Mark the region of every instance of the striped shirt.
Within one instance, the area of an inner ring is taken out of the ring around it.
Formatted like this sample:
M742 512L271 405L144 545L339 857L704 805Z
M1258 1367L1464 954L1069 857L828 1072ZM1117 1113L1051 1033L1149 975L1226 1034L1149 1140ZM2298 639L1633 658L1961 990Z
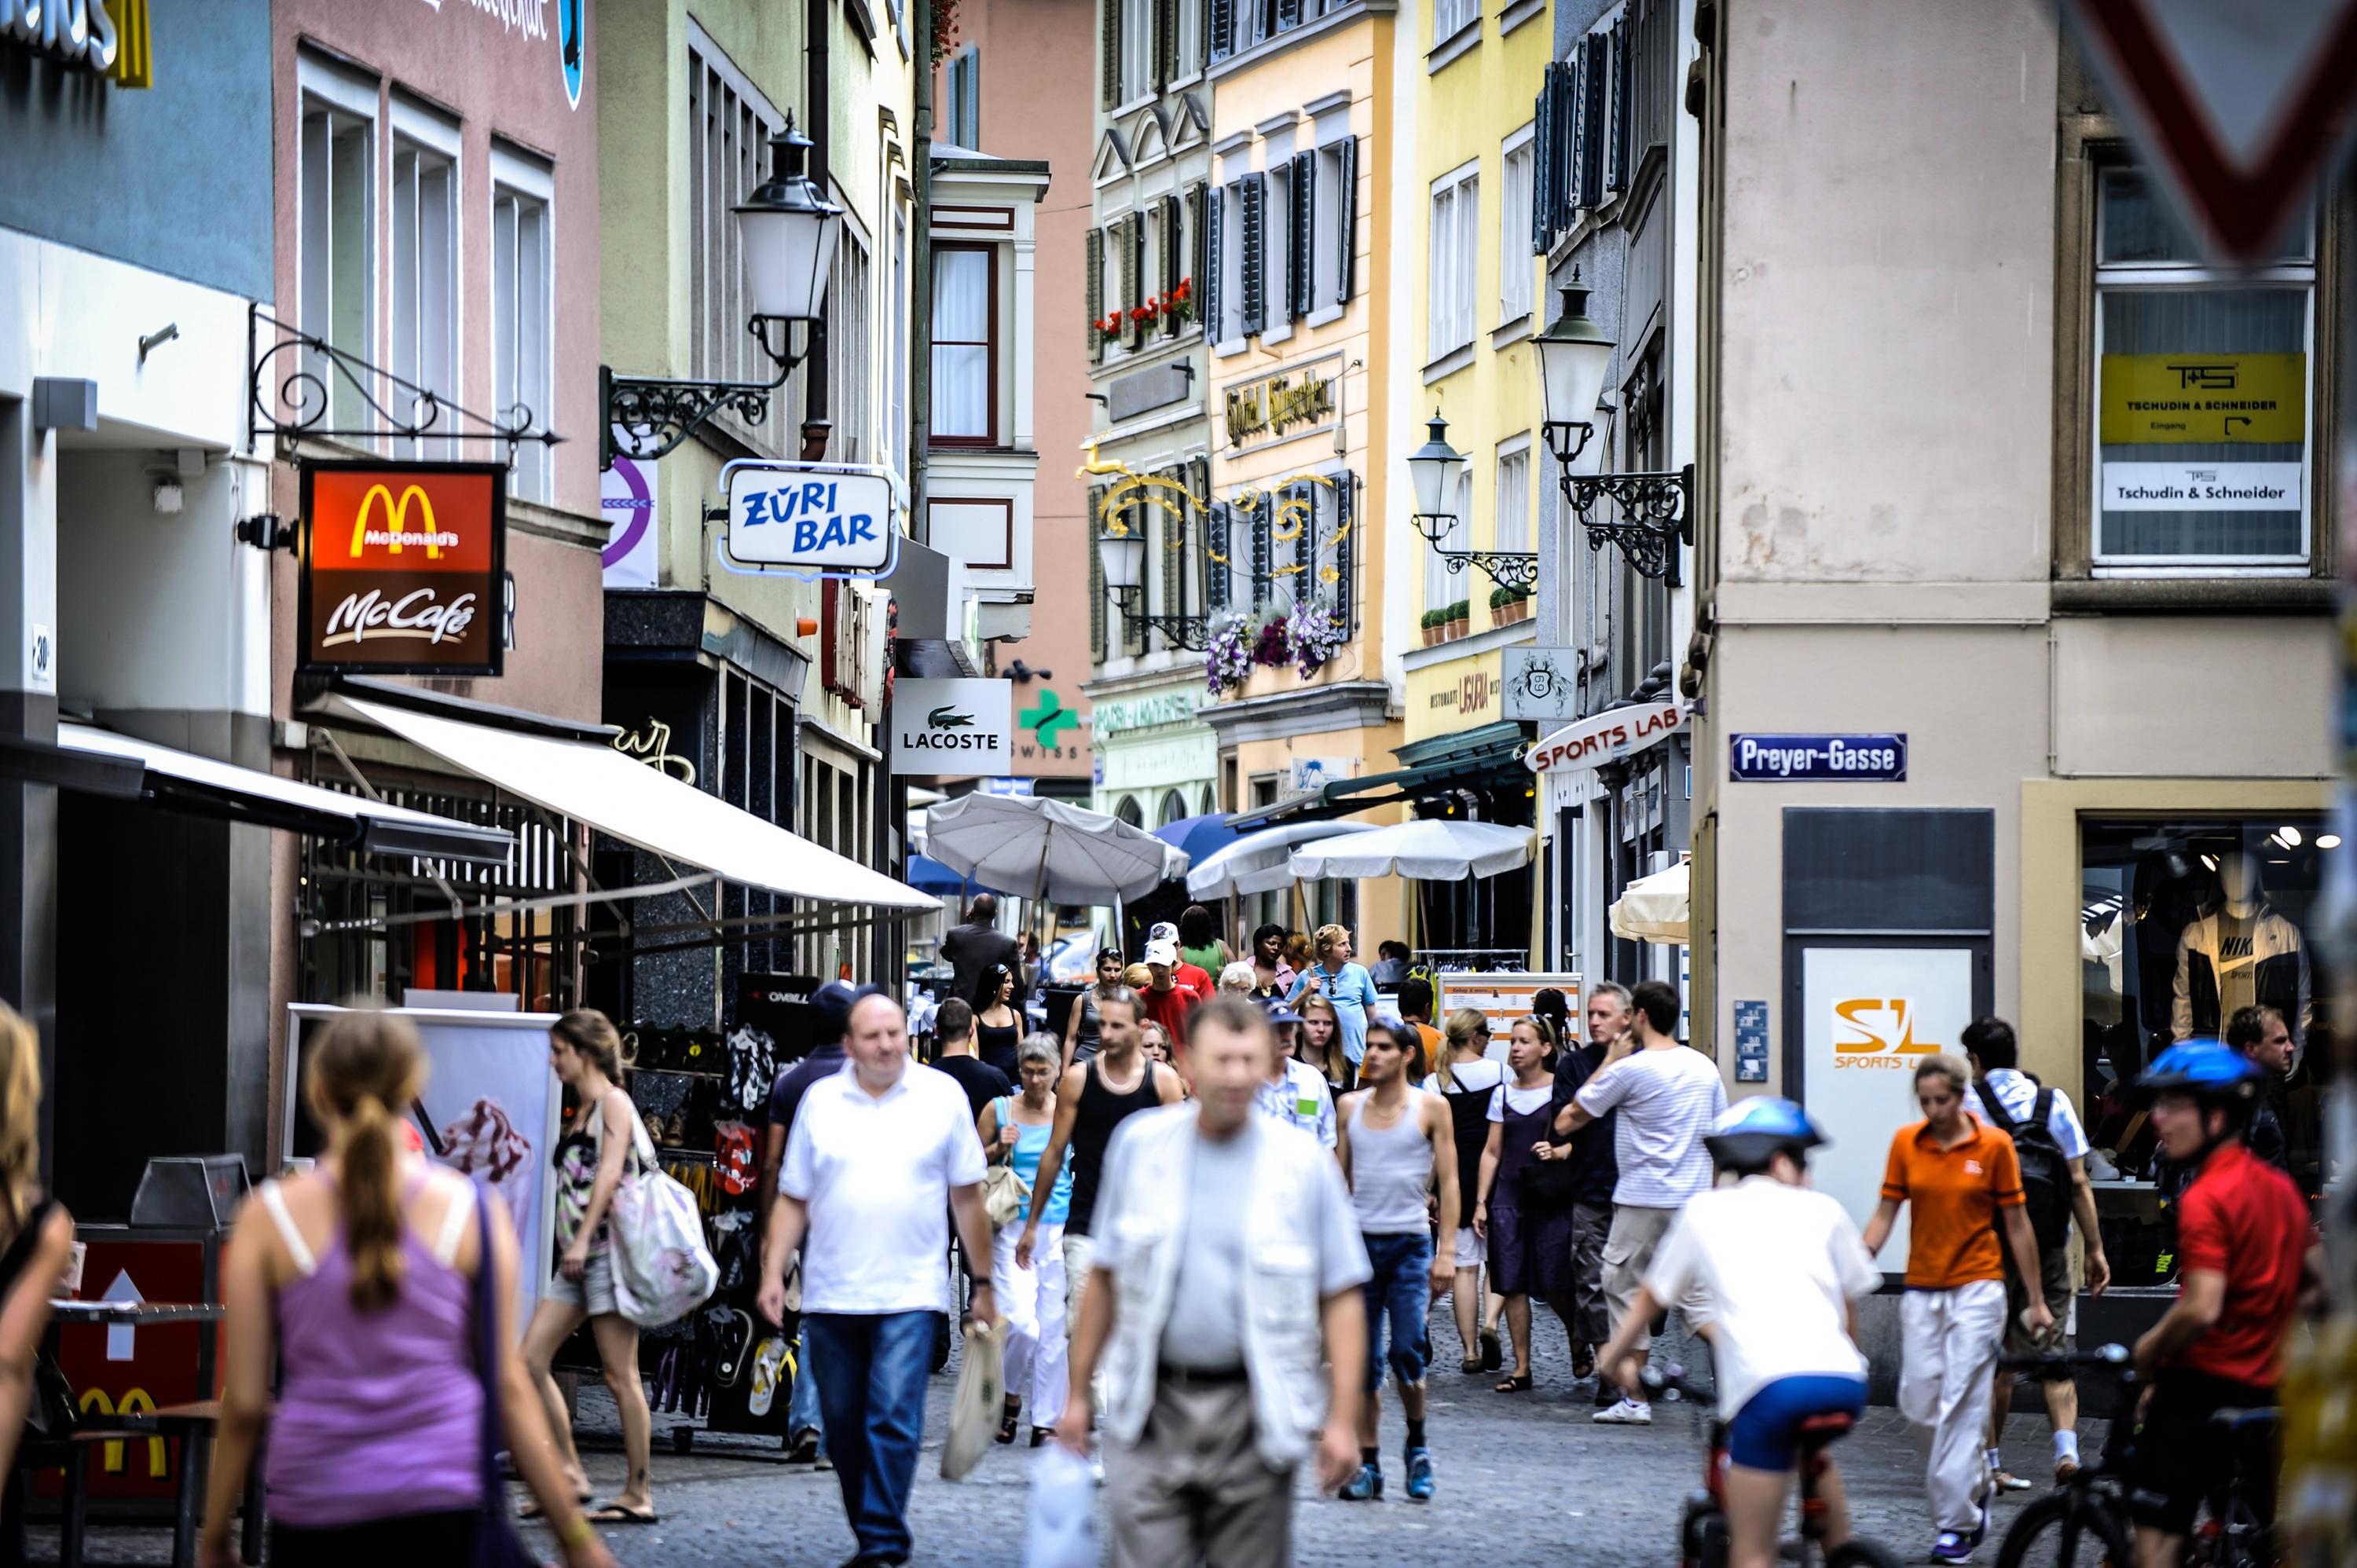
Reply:
M1576 1101L1593 1117L1618 1110L1614 1142L1619 1175L1613 1196L1616 1205L1675 1209L1713 1183L1713 1163L1703 1140L1727 1101L1717 1066L1698 1052L1682 1047L1665 1049L1641 1048L1596 1074L1578 1091Z

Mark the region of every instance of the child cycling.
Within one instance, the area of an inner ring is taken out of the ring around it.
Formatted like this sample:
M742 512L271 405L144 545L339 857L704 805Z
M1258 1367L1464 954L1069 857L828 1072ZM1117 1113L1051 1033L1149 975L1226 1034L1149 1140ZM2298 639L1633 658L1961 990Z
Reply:
M1691 1198L1653 1258L1635 1302L1600 1358L1602 1372L1623 1389L1636 1388L1642 1363L1636 1337L1660 1311L1698 1294L1706 1299L1719 1408L1726 1415L1729 1463L1724 1484L1732 1568L1773 1568L1779 1559L1781 1513L1797 1458L1800 1425L1809 1416L1864 1410L1867 1361L1856 1343L1853 1302L1882 1283L1856 1226L1837 1200L1807 1187L1806 1150L1825 1141L1800 1106L1784 1099L1750 1098L1721 1112L1705 1141L1720 1174L1741 1178ZM1819 1492L1826 1506L1824 1541L1828 1551L1849 1539L1846 1498L1837 1471L1828 1464Z

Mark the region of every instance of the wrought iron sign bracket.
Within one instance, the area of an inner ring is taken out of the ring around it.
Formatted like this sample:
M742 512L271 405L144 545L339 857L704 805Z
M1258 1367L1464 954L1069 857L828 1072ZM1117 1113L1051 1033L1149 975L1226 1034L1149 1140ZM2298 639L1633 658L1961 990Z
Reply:
M1136 590L1116 591L1125 622L1141 631L1149 630L1159 632L1167 640L1183 650L1200 652L1209 651L1211 639L1211 618L1207 616L1178 616L1149 614L1128 607L1139 596Z
M1461 574L1469 565L1481 570L1500 587L1511 589L1534 589L1538 576L1538 556L1535 553L1517 552L1456 552L1437 551L1446 568L1452 575Z
M1663 579L1672 588L1680 585L1679 546L1691 543L1692 464L1674 471L1560 476L1563 493L1586 530L1591 550L1600 550L1607 542L1620 546L1631 567L1643 576ZM1598 521L1595 513L1598 498L1610 499L1617 514L1609 521Z
M722 411L730 411L750 426L765 422L771 395L779 391L809 353L810 334L805 332L801 349L792 348L792 322L787 318L749 317L747 329L779 370L767 382L712 381L667 378L617 376L609 367L600 366L600 469L608 471L619 456L643 462L657 459L672 452ZM774 318L781 332L779 347L772 349L767 328Z
M565 439L544 426L536 428L534 412L520 403L495 417L469 410L447 397L279 320L262 304L249 307L249 419L252 438L274 437L282 460L290 460L295 445L305 438L373 443L386 439L503 443L511 467L516 447L530 442L552 447ZM376 423L355 426L329 424L339 382ZM394 412L405 403L406 416Z

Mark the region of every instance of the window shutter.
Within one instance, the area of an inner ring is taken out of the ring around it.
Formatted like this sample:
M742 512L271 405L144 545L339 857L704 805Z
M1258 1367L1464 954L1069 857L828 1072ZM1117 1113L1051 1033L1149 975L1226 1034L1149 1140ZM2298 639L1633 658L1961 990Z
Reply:
M1577 199L1577 59L1558 64L1554 79L1555 97L1553 113L1555 168L1551 190L1550 220L1551 235L1572 228Z
M1123 0L1099 0L1100 22L1100 106L1108 110L1116 109L1122 101L1120 23Z
M1609 40L1605 35L1592 35L1582 43L1583 56L1578 206L1590 209L1601 205L1603 197L1603 158L1606 130L1607 85L1609 69Z
M1175 75L1177 0L1148 0L1153 36L1151 74L1152 85L1158 93Z
M1209 59L1214 61L1228 58L1234 50L1237 0L1210 0L1207 21Z
M1531 233L1534 253L1543 255L1550 249L1552 236L1552 192L1557 167L1554 144L1555 132L1555 79L1561 66L1552 63L1545 69L1534 104L1534 126Z
M1583 37L1576 47L1570 62L1568 110L1569 121L1566 142L1567 156L1565 174L1564 228L1572 226L1572 215L1586 205L1582 172L1586 162L1588 125L1586 111L1586 91L1590 73L1591 38Z
M1291 292L1289 315L1305 317L1316 307L1315 294L1317 243L1315 226L1316 203L1315 188L1318 156L1314 150L1297 154L1292 160L1293 218L1289 231L1293 242L1288 265Z
M1336 514L1334 564L1338 575L1332 596L1338 619L1346 636L1353 629L1352 561L1356 541L1353 524L1355 478L1347 468L1336 474L1333 493Z
M1188 282L1198 319L1202 321L1208 298L1209 275L1206 264L1208 190L1199 184L1186 192L1187 243L1182 281Z
M1185 614L1184 504L1171 491L1158 489L1149 493L1173 503L1179 516L1153 505L1143 510L1161 534L1162 579L1160 597L1161 614L1176 617ZM1177 483L1183 482L1183 469L1173 468L1161 471L1156 477ZM1166 645L1176 649L1177 643L1165 637Z
M1265 330L1265 176L1256 172L1239 181L1242 240L1240 255L1242 336L1254 336Z
M1205 601L1207 614L1216 618L1228 609L1232 590L1231 576L1233 567L1233 549L1230 510L1224 501L1211 505L1207 547L1228 558L1224 561L1213 560L1206 553Z
M1339 185L1334 203L1337 219L1335 234L1337 285L1335 303L1346 304L1352 298L1354 280L1357 185L1356 175L1357 137L1351 135L1336 144Z
M1166 308L1171 304L1171 295L1184 274L1185 236L1182 225L1185 204L1178 196L1163 197L1160 205L1160 254L1158 258L1158 290ZM1160 320L1163 336L1174 336L1178 328L1177 312L1167 308Z
M1607 165L1604 180L1606 189L1615 192L1625 191L1628 185L1631 120L1630 102L1633 76L1633 64L1631 45L1631 29L1626 14L1611 29L1614 68L1607 143Z
M1121 341L1127 347L1135 349L1141 340L1141 326L1132 312L1142 304L1143 214L1133 213L1121 220L1116 231L1116 243L1122 280L1121 295L1122 303Z
M1101 360L1103 354L1103 335L1101 327L1103 312L1103 288L1104 236L1103 231L1092 227L1085 235L1085 304L1088 320L1087 335L1089 352L1092 360Z
M1302 0L1276 0L1275 29L1280 30L1288 29L1297 26L1302 20Z
M1258 609L1269 603L1273 580L1274 550L1272 513L1275 499L1264 491L1251 515L1251 567L1253 608Z
M1206 342L1219 342L1223 336L1222 249L1227 242L1223 222L1227 209L1226 188L1205 188L1204 199L1205 214L1201 244L1204 259L1199 291Z
M1101 662L1107 654L1107 590L1101 554L1096 547L1095 539L1100 526L1099 510L1106 492L1106 487L1099 486L1089 489L1085 534L1088 542L1090 581L1090 634L1092 657Z

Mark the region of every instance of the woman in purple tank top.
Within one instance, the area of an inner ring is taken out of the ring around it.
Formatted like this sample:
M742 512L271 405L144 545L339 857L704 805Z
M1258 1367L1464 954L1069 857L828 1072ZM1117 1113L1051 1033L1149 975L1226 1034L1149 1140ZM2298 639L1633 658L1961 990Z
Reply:
M242 1207L222 1265L225 1317L222 1407L199 1556L206 1568L228 1568L236 1560L229 1530L265 1419L273 1431L265 1467L274 1568L347 1568L470 1561L486 1508L505 1508L504 1498L484 1496L484 1389L474 1359L476 1278L490 1268L506 1446L551 1520L571 1568L612 1568L612 1559L567 1488L540 1402L515 1347L516 1239L503 1206L464 1178L406 1150L398 1135L393 1108L413 1104L425 1077L424 1050L408 1022L381 1012L356 1009L326 1024L314 1045L308 1103L327 1133L327 1150L314 1172L264 1184ZM483 1257L477 1202L489 1203L490 1257ZM269 1416L272 1366L284 1364L275 1417Z

